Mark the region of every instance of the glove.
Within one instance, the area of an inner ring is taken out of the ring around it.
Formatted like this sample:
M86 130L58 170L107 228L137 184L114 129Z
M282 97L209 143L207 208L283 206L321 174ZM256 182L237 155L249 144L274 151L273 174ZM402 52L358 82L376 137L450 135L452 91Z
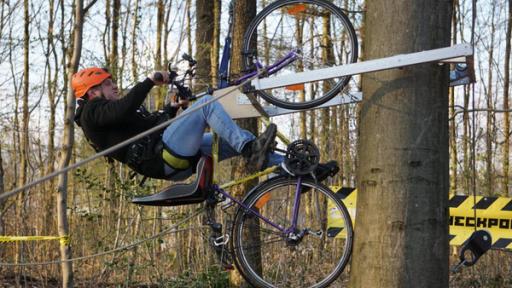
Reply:
M167 72L163 71L156 71L152 73L154 74L147 76L156 84L154 85L159 85L168 84L173 82L177 75L178 74L174 71Z

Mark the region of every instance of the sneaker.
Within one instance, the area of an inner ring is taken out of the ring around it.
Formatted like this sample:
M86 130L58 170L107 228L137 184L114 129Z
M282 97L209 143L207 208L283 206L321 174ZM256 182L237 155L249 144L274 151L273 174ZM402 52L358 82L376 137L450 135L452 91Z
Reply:
M246 144L243 149L242 154L248 163L254 165L257 171L259 171L267 165L268 159L268 155L271 149L275 142L277 128L275 124L271 123L264 132L260 135L254 140Z

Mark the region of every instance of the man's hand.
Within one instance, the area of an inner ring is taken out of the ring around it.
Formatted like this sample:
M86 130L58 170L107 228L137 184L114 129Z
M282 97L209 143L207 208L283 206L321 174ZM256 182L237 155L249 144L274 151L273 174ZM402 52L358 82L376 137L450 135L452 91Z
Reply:
M176 72L172 71L173 72L160 71L156 71L147 77L150 79L158 86L161 85L166 85L172 82L177 75L176 76Z

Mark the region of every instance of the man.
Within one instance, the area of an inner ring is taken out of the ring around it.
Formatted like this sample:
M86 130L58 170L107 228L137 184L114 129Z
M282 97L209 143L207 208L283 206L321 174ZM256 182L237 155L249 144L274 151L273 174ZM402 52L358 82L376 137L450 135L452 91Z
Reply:
M259 170L267 166L277 165L283 162L283 156L269 151L275 142L276 130L275 124L270 124L265 132L256 138L252 133L237 126L218 102L213 102L174 122L166 128L134 142L109 154L108 156L126 164L135 171L148 177L162 179L180 180L190 176L200 155L211 155L212 133L204 133L208 125L221 137L219 153L220 161L238 155L243 155L245 159ZM72 78L72 87L78 102L75 121L82 129L90 143L97 151L101 151L141 133L175 116L180 107L184 108L188 107L188 101L167 105L162 112L150 113L141 105L154 85L168 85L171 75L167 72L156 72L134 86L125 97L120 98L118 89L110 74L105 69L93 67L80 70ZM319 165L315 172L318 181L322 181L340 171L335 160ZM212 99L212 96L203 96L190 107L190 110ZM284 165L280 173L287 173Z
M178 180L190 176L195 163L201 154L211 155L212 133L203 133L208 125L221 137L220 160L241 154L259 170L269 164L274 165L282 162L282 156L275 154L269 155L269 150L275 139L276 127L273 123L257 138L249 132L238 127L219 103L214 102L174 122L162 131L156 132L134 143L112 152L108 156L126 164L138 173L153 178ZM162 112L150 113L141 106L152 87L156 85L167 85L171 76L169 72L158 72L160 76L155 73L133 87L124 98L120 98L118 89L110 74L105 69L93 67L80 70L72 78L72 87L78 102L75 121L81 128L89 141L97 151L101 151L154 127L160 123L175 116L180 106L186 108L189 102L183 101L174 105L167 105ZM191 108L210 100L212 96L204 96L195 102Z

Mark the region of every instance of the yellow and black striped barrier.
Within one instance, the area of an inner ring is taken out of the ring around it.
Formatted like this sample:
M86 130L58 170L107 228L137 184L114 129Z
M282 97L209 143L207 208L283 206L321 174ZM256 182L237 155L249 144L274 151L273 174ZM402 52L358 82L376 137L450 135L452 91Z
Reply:
M486 230L491 234L493 243L491 249L512 249L512 198L500 197L467 196L451 195L449 202L449 210L450 216L449 221L450 245L462 245L471 235L476 230ZM357 189L335 186L331 186L331 189L336 192L347 208L352 219L352 224L355 224L357 195ZM340 231L341 219L341 215L336 215L329 212L328 219L328 227L336 231ZM343 233L339 233L336 237L343 237Z
M449 221L450 227L450 244L455 245L461 245L474 231L476 226L477 230L486 230L491 234L493 243L491 249L512 249L512 198L502 197L464 196L454 195L450 197L449 205L450 209L450 217Z
M70 243L70 241L69 236L1 236L0 234L0 243L14 242L23 241L41 241L54 240L58 240L61 244L62 245L66 245Z

